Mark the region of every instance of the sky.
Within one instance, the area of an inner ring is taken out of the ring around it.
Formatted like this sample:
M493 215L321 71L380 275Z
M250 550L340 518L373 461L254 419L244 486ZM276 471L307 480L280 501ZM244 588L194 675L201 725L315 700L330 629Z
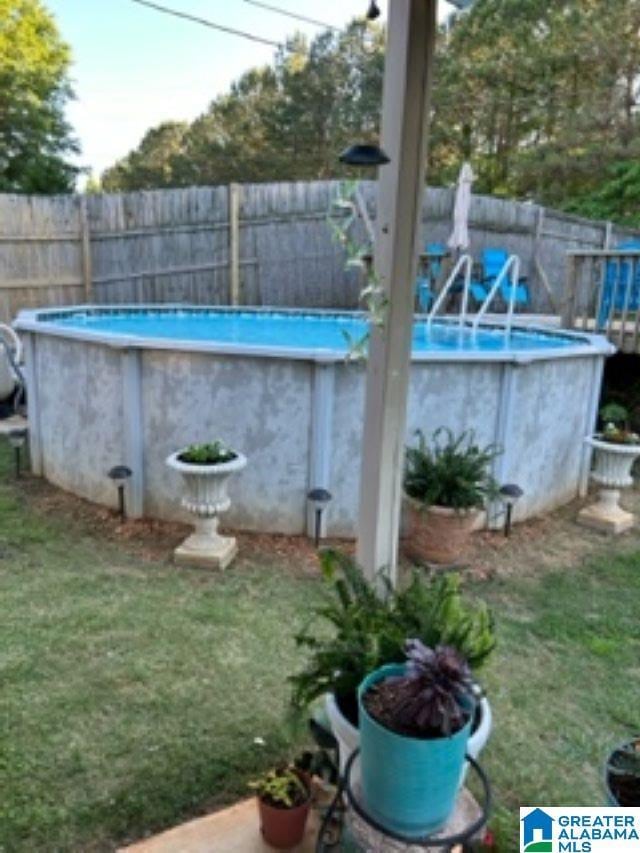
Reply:
M83 150L77 162L97 175L137 145L147 129L165 120L192 120L206 109L211 100L221 93L248 68L270 62L276 49L165 15L127 0L44 0L56 19L63 37L71 46L73 57L71 75L77 99L68 105L67 114ZM298 29L311 37L321 31L319 27L290 19L253 5L247 0L158 0L161 4L278 42ZM264 0L270 4L338 26L367 11L368 0Z
M223 92L248 68L270 62L276 49L168 16L126 0L47 0L47 5L54 14L63 37L71 46L74 60L71 74L77 99L68 106L67 115L83 148L79 162L98 174L137 145L147 129L165 120L191 120L203 112L214 97ZM165 5L233 27L240 28L278 42L298 28L313 37L321 28L303 24L251 5L244 0L159 0ZM308 15L339 26L366 10L366 0L324 0L320 3L273 0L272 4Z

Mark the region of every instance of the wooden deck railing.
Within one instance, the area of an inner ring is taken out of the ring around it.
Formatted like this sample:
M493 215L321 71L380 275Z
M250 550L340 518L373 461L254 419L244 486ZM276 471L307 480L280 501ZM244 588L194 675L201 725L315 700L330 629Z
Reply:
M603 333L622 350L636 353L640 351L640 250L627 250L573 251L567 255L567 275L562 314L562 325L566 328Z

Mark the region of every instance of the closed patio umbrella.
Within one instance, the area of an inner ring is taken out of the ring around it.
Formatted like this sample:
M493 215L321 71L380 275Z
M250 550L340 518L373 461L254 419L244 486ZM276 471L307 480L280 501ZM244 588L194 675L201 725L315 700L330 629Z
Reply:
M464 163L461 169L458 180L453 215L453 230L448 240L448 246L455 252L466 250L469 246L469 240L468 223L471 200L471 188L475 176L469 163Z

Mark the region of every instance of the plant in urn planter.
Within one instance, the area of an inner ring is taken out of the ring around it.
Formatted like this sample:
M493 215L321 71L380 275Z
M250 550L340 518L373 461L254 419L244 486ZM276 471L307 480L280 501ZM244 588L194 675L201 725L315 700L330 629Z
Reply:
M640 455L640 436L629 429L627 409L617 404L608 404L600 410L600 419L603 424L602 431L586 438L586 443L592 447L594 455L591 476L592 480L601 486L597 502L581 511L579 515L579 521L588 526L607 532L617 534L629 529L635 524L635 516L619 505L620 489L633 485L631 470L634 462Z
M227 447L220 441L206 444L191 445L172 454L166 460L166 465L182 474L184 493L181 503L184 508L196 516L195 531L174 552L176 562L185 565L225 569L237 554L236 538L221 536L218 532L218 516L229 509L230 501L227 492L228 479L246 466L246 458L241 454Z

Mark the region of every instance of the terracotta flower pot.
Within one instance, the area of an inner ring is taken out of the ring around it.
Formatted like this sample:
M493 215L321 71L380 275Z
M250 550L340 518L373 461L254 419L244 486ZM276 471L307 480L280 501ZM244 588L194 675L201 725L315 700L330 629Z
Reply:
M480 510L474 509L459 511L439 506L426 507L413 499L405 496L405 515L406 523L404 549L408 557L416 562L449 565L458 563L467 553L472 532L480 514Z
M293 808L283 808L275 807L258 798L258 804L262 836L266 843L277 849L289 849L299 844L302 840L304 835L310 807L310 793L306 802ZM305 785L309 791L309 781L304 774L299 774Z

